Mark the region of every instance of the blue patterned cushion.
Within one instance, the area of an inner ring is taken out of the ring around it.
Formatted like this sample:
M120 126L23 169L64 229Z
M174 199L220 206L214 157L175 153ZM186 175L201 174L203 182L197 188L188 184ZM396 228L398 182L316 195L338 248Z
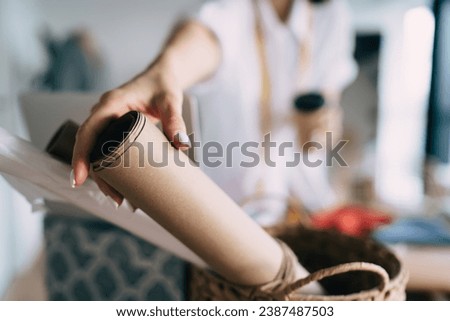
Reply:
M72 218L58 215L48 215L44 221L47 262L47 269L46 282L50 300L186 300L186 263L169 253L142 240L121 229L107 223L98 221Z

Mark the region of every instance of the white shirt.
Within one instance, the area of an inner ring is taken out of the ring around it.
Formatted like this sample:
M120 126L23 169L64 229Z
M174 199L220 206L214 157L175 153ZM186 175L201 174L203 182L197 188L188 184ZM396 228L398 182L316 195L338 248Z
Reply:
M308 27L308 13L306 0L295 0L286 24L280 21L269 0L259 0L258 5L262 22L271 86L272 141L296 143L295 130L287 120L292 117L293 110L292 101L299 90L330 90L339 92L352 81L356 73L356 65L352 58L353 46L353 35L350 28L350 19L345 0L332 0L328 3L312 7L313 25ZM255 11L251 0L218 0L209 2L203 5L196 19L205 25L216 35L222 50L222 60L219 68L212 78L197 86L191 91L199 98L202 142L218 142L224 149L232 143L242 145L247 142L262 142L259 118L261 89L261 70L255 37ZM319 207L318 198L305 182L305 174L312 176L313 184L323 178L314 179L318 175L324 175L322 171L301 166L294 168L286 168L286 157L292 156L294 149L290 149L287 156L280 156L278 152L272 152L271 159L277 162L276 168L263 165L250 168L241 167L240 161L251 161L238 148L234 148L228 165L222 157L223 164L217 168L203 164L202 169L238 203L255 193L257 183L263 180L266 195L275 195L279 198L294 193L310 208ZM304 88L298 88L297 81L299 69L299 44L306 39L308 32L312 32L312 59L307 72ZM250 208L250 214L258 214L257 218L261 223L270 224L279 219L285 210L285 205L280 202L270 202L263 205L264 208ZM256 148L248 149L253 152L258 152ZM319 198L327 199L324 195Z

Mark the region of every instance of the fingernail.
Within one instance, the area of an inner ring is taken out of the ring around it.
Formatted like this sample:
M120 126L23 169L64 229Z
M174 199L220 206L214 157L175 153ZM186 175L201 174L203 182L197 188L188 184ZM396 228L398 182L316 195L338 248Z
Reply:
M76 182L74 176L74 170L72 169L70 173L70 180L71 186L72 188L76 188Z
M179 142L182 147L188 147L190 148L192 146L190 140L188 136L185 132L181 132L181 131L175 135L174 139Z
M114 206L116 210L119 208L119 204L113 199L109 196L106 196L110 203Z

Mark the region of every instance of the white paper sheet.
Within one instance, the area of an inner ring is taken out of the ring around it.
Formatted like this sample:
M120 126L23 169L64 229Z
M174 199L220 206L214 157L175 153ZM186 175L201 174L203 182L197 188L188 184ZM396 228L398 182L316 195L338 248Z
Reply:
M76 189L72 189L69 181L70 167L36 148L26 141L12 135L0 127L0 172L15 189L26 197L35 210L41 210L46 206L42 199L70 204L78 207L90 213L99 218L118 226L147 241L171 252L177 256L199 266L205 266L204 262L189 249L143 212L138 209L134 214L127 207L120 207L116 210L92 180L88 180L84 185Z

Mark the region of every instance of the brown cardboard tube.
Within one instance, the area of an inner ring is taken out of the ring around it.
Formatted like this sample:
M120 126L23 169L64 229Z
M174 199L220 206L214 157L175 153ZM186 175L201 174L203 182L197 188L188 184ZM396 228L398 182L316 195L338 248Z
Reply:
M67 164L71 164L72 160L73 149L75 144L75 139L76 135L79 125L74 122L70 120L68 120L62 124L57 131L52 137L50 141L46 147L46 151L53 156L59 159Z
M198 168L190 162L185 154L173 148L166 138L142 113L130 112L111 123L99 138L91 157L93 171L118 191L135 206L141 209L197 254L214 270L230 281L244 285L257 285L272 281L279 271L283 257L279 244L248 216L213 182Z

